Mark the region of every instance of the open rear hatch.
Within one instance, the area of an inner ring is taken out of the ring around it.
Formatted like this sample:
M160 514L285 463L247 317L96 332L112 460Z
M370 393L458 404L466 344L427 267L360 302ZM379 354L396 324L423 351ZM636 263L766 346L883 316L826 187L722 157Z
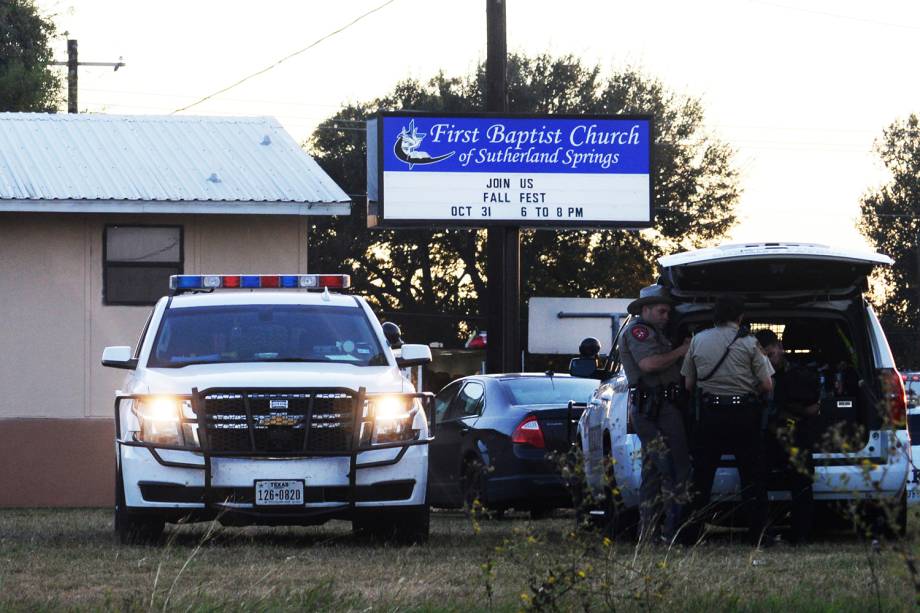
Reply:
M880 402L895 371L874 363L867 336L863 330L866 320L861 314L862 300L857 299L867 286L867 278L876 266L893 264L889 257L875 253L831 248L822 245L793 243L759 243L729 245L687 252L661 258L661 285L667 286L678 301L711 303L716 296L728 293L742 294L748 304L758 305L745 315L753 329L769 328L779 337L792 361L813 372L818 388L814 391L822 412L818 420L818 449L831 453L829 461L854 463L853 455L833 453L849 449L859 449L868 443L868 432L879 428L880 420ZM837 309L813 310L808 304L823 300L838 300ZM709 318L698 310L692 317L705 326ZM874 377L877 385L863 387L859 381ZM893 421L897 421L896 408L892 412Z
M875 266L892 264L893 260L882 254L830 248L822 245L797 243L757 243L727 245L681 253L659 259L662 271L659 283L670 288L678 296L733 292L759 295L766 294L824 294L841 296L863 291L867 285L867 278Z

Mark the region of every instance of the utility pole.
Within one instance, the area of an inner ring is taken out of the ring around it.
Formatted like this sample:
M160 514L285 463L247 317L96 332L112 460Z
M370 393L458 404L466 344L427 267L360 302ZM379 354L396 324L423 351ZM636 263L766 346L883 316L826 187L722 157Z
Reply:
M67 66L68 70L67 80L68 82L68 113L78 113L78 66L97 66L114 67L114 72L126 64L120 60L114 63L104 62L78 62L78 44L76 39L68 39L67 44L67 48L68 58L66 62L60 61L53 61L51 65Z
M521 370L520 323L520 229L516 226L491 226L487 230L488 315L487 372L517 372ZM487 57L486 62L487 112L507 113L507 98L506 87L507 65L506 19L505 0L487 0Z

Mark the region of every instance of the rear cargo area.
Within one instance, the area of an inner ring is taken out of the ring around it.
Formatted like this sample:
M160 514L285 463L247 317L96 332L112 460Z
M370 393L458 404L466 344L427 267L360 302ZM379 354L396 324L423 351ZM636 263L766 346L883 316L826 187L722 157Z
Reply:
M855 308L816 310L785 310L762 308L750 312L745 321L752 334L767 329L775 333L785 351L787 379L787 388L798 406L818 404L819 414L808 419L816 442L816 453L854 452L866 446L870 430L879 428L881 420L878 410L872 353L865 334L856 334L865 326L856 326L854 320L859 314ZM712 325L707 313L696 312L683 317L677 322L676 331L678 336L692 335ZM788 417L789 413L780 401L770 407L773 424Z

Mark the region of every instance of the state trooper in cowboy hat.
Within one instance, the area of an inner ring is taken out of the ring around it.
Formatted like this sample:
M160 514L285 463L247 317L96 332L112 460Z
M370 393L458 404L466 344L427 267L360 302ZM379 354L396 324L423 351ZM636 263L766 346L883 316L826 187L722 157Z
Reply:
M619 354L631 390L629 408L631 422L642 443L643 457L640 503L641 539L648 541L652 539L669 542L675 538L683 520L684 508L689 499L690 456L683 416L676 403L682 394L680 364L689 347L689 339L675 349L664 332L673 304L669 291L662 286L654 285L641 289L639 298L630 303L627 310L633 316L623 329L619 343ZM659 533L662 514L665 519Z

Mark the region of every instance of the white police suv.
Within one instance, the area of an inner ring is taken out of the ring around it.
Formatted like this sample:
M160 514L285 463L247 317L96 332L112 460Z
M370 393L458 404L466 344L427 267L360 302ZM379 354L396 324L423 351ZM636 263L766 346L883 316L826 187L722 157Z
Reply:
M746 305L745 321L755 330L768 327L780 338L789 359L817 370L820 400L814 490L815 502L825 507L858 501L882 501L903 531L907 502L917 501L918 480L911 469L911 438L920 439L920 432L907 432L904 385L877 317L865 299L868 276L875 266L892 264L892 259L880 254L834 249L821 245L789 243L756 243L724 246L681 253L659 259L661 273L658 283L670 289L676 304L671 319L674 339L683 339L712 324L712 304L718 295L733 294L744 298ZM587 487L603 507L592 512L609 517L617 511L632 515L638 504L641 479L641 445L628 417L629 394L625 375L613 358L597 369L595 359L573 359L573 374L604 380L579 420L576 441L584 455ZM739 478L732 456L724 456L714 482L713 499L728 502L739 499ZM789 498L788 492L771 487L770 500ZM859 505L879 514L881 505Z
M399 369L431 361L430 349L423 345L404 344L397 359L378 320L362 297L329 292L350 287L348 275L182 275L170 277L171 294L157 301L134 353L126 346L105 348L102 365L130 370L115 399L116 496L115 531L124 544L157 541L167 521L217 519L225 525L315 525L333 518L351 520L356 532L405 542L426 540L430 526L427 495L430 394L418 394Z

